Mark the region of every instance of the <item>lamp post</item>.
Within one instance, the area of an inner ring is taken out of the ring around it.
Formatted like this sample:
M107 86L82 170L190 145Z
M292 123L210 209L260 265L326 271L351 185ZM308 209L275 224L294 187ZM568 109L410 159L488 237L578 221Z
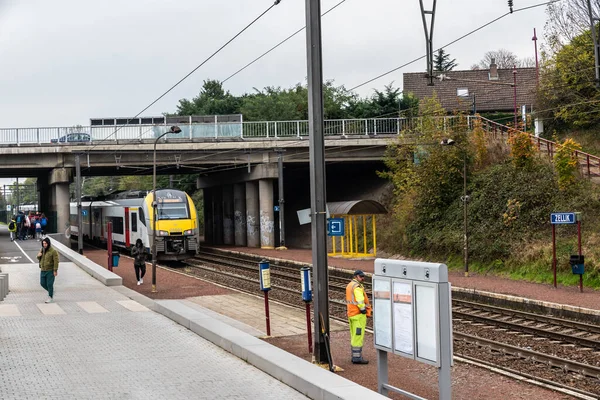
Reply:
M468 278L469 268L468 237L468 205L469 197L467 194L467 168L466 149L463 154L463 196L461 196L461 200L463 204L463 222L464 236L463 240L464 248L464 266L465 270L464 274ZM441 145L448 146L453 146L456 142L452 139L445 139L441 141Z
M153 210L153 225L152 229L153 233L152 252L152 293L156 293L156 261L157 255L156 242L157 223L158 219L157 212L156 184L156 146L158 141L164 136L171 133L176 134L181 132L181 129L177 126L172 126L170 130L160 135L154 142L153 157L153 200L152 204Z

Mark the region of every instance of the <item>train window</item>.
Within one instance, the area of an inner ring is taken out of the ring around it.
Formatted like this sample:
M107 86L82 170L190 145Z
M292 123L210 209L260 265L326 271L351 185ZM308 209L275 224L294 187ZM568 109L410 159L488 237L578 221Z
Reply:
M189 218L189 215L186 203L163 203L159 205L158 212L158 216L160 220L180 219L185 219Z
M124 232L124 227L123 218L121 217L107 217L107 221L112 223L112 230L114 234L123 234Z
M131 214L131 228L132 232L137 232L137 213L133 212Z
M145 227L145 217L144 212L142 207L140 207L139 210L139 219L143 226L144 225Z

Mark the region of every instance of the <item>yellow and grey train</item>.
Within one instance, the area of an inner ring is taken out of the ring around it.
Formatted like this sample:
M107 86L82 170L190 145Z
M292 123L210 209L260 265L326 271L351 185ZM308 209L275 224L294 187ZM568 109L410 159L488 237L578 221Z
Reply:
M141 239L149 254L152 247L153 235L153 229L156 229L157 247L157 261L179 261L192 257L196 254L199 243L199 228L196 208L191 198L183 191L172 189L162 189L156 191L156 199L157 220L154 219L153 200L153 193L144 191L129 191L120 193L101 200L91 200L81 201L82 232L84 240L106 245L107 241L107 228L109 221L112 226L112 243L113 247L128 249L135 244L137 239ZM70 205L70 237L78 237L77 203L73 201Z

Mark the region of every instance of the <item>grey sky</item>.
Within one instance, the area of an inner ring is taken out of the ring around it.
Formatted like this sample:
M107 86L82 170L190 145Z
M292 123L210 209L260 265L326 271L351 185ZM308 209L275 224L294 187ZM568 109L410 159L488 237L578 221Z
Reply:
M0 127L27 127L87 125L90 117L133 116L200 63L244 26L272 4L274 0L176 0L102 0L0 0ZM418 0L348 0L323 19L324 77L350 88L424 54L424 36ZM173 112L179 99L195 97L204 79L223 79L304 25L304 0L282 0L282 2L222 52L143 115L159 115L163 112ZM506 48L521 57L534 57L533 27L541 39L546 15L545 6L512 14L446 49L459 64L458 69L467 69L482 58L485 51ZM240 94L267 86L289 87L306 79L305 33L301 33L224 85L233 93ZM433 47L440 47L508 11L506 0L438 0ZM368 95L392 81L401 86L403 72L425 71L425 60L421 61L358 89L359 94ZM515 9L537 4L543 0L515 0ZM340 0L322 0L323 12ZM423 0L429 8L433 0Z

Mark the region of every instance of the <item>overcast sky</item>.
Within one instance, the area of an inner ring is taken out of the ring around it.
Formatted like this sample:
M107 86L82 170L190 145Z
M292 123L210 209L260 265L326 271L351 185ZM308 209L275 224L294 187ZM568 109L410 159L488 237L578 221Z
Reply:
M88 125L91 117L126 117L135 115L195 67L272 4L274 0L117 0L0 0L0 127L28 127ZM425 42L418 0L348 0L323 18L324 78L351 88L424 54ZM305 24L305 0L283 0L234 42L144 114L155 115L175 111L179 99L195 97L205 79L224 79ZM446 49L459 65L457 69L467 69L482 58L486 51L506 48L521 57L534 57L533 27L541 38L546 15L544 6L512 14ZM288 87L305 82L306 72L305 32L302 32L270 54L226 83L225 87L235 95L267 86ZM434 34L434 49L442 46L508 11L507 0L438 0ZM421 61L360 88L356 92L365 96L393 81L401 87L403 72L425 71L425 60ZM540 3L544 0L515 0L515 9ZM341 0L322 0L322 12L326 11ZM434 0L424 0L427 9Z

